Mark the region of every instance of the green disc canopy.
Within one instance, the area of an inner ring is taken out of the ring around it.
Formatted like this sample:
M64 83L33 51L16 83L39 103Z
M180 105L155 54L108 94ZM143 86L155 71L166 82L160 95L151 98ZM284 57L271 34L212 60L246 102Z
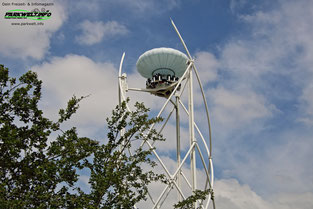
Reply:
M170 48L156 48L145 52L145 53L140 56L136 64L137 70L143 77L148 78L152 78L152 76L157 74L168 75L172 75L177 77L181 77L185 71L187 66L188 57L183 53L177 50Z

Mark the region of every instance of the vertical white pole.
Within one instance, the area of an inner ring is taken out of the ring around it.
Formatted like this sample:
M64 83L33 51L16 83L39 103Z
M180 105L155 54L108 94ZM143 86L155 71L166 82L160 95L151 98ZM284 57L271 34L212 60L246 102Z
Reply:
M122 93L121 92L122 90L120 86L120 81L119 81L121 78L117 78L120 79L118 81L118 93L119 105L123 104L122 103Z
M124 100L123 94L124 96L125 94L124 84L126 81L126 73L125 75L123 74L122 76L122 68L125 55L125 52L124 52L121 59L119 68L118 85L118 93L119 101L119 105L121 105ZM122 137L123 135L124 137L125 131L124 127L120 132L120 136ZM122 145L124 144L123 142ZM126 105L127 107L127 104ZM121 148L122 150L122 147Z
M181 162L181 156L180 151L181 147L180 142L180 123L179 100L179 95L176 91L176 131L177 149L177 166L178 168ZM177 184L180 189L181 187L181 183L180 176L181 174L180 170L177 176ZM177 191L178 195L178 201L180 201L182 200L181 195L179 192L180 191Z
M193 83L192 72L192 68L190 68L189 73L189 82L188 80L189 88L188 96L189 116L189 129L190 141L190 145L192 145L195 140L194 131L194 112L193 93ZM196 162L195 147L194 147L191 152L190 156L191 166L192 187L192 191L194 191L197 189L196 178ZM195 201L194 206L194 208L197 208L197 204Z
M119 105L121 105L124 100L122 96L123 95L125 94L125 90L124 90L123 86L124 85L120 86L120 81L119 81L118 90L119 101ZM121 137L124 136L125 132L125 128L123 128L122 130L121 128L120 135ZM125 82L125 78L124 77L120 77L119 80L120 80L121 78L121 83L123 84ZM124 144L123 142L122 144Z
M118 92L119 100L119 104L120 106L123 100L123 96L122 95L126 92L124 92L125 90L123 89L123 85L122 85L125 79L124 76L122 78L122 68L125 55L125 52L124 52L121 59L119 68L118 81Z

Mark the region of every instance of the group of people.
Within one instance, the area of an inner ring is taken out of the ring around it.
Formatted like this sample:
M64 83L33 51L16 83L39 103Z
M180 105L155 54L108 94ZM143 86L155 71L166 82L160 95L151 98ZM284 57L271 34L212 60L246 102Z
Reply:
M168 75L158 73L154 75L153 75L151 79L149 78L147 79L146 84L146 88L155 88L161 85L169 85L173 83L178 81L179 78L174 76L175 75L166 74Z

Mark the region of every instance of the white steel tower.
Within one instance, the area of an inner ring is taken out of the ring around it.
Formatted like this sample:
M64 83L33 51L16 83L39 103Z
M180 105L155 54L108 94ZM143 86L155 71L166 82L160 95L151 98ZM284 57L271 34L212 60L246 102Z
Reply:
M210 119L205 95L198 71L186 45L172 19L171 22L186 51L186 54L174 49L168 48L156 48L143 53L139 58L136 65L139 73L147 79L145 89L139 88L129 88L127 84L127 77L125 73L122 73L122 69L125 53L123 53L120 64L118 81L119 89L119 102L125 101L127 91L135 91L146 92L166 99L157 116L161 116L167 106L172 105L171 110L166 118L159 131L161 134L175 109L176 115L176 166L174 173L169 170L158 153L158 147L148 140L143 142L150 148L154 148L153 153L156 159L166 175L169 184L165 185L161 193L157 194L153 194L149 193L149 201L151 201L152 208L167 208L164 204L169 193L174 189L177 193L177 202L187 198L186 194L190 194L198 189L203 190L208 190L209 192L205 200L197 201L192 208L209 208L210 204L215 209L213 186L214 177L212 157L212 143ZM194 80L198 82L202 97L208 128L207 129L206 139L195 122L194 105ZM187 116L189 133L189 147L183 153L181 147L181 122L187 122L187 121L181 121L181 112L185 112ZM186 86L188 87L188 106L186 107L181 99ZM189 161L190 174L184 173L183 166L185 166ZM201 186L197 181L199 174L202 179ZM155 124L150 127L151 131L155 126ZM195 74L196 79L192 79Z

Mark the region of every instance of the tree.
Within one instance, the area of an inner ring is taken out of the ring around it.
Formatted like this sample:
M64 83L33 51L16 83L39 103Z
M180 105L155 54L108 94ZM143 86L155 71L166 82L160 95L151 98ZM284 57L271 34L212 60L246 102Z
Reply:
M154 149L133 148L134 141L153 140L151 141L164 140L163 136L153 129L149 131L151 124L159 122L162 118L148 118L149 109L141 103L135 103L135 111L130 112L126 111L126 101L114 109L111 117L107 119L108 128L106 141L101 142L85 137L79 137L75 127L65 131L61 129L63 123L71 118L79 107L79 102L86 97L78 97L74 96L69 100L66 108L59 111L59 119L55 122L43 116L43 112L38 106L41 96L41 88L42 82L38 78L36 73L30 71L21 76L18 81L14 78L10 78L8 69L0 64L0 208L86 208L90 209L101 208L109 209L116 208L131 208L140 201L146 199L149 183L156 181L167 183L163 174L157 174L149 170L144 172L143 167L144 163L153 167L157 165L150 157ZM207 192L196 190L195 194L176 204L174 208L191 208L194 202L198 200L204 200ZM86 192L77 184L82 170L88 170L90 174L89 183L91 192ZM126 150L132 150L132 154L126 154ZM53 133L59 134L56 138L52 138ZM120 130L125 130L124 135L120 135Z
M1 208L131 208L136 203L146 198L148 183L155 181L164 181L164 176L142 169L142 164L147 164L153 167L155 163L149 158L153 149L132 148L132 143L137 140L164 140L162 136L154 130L145 135L151 124L160 121L160 118L148 118L148 110L143 104L135 103L136 110L132 112L127 112L125 102L113 110L111 119L107 119L108 126L107 141L101 142L85 137L79 137L75 127L65 131L61 129L62 124L76 112L83 97L78 98L74 96L69 100L66 108L59 111L59 119L55 122L43 116L43 112L38 106L41 96L41 82L35 73L30 71L21 76L18 81L14 78L9 78L9 70L0 64L0 204ZM80 176L80 171L85 169L90 171L90 192L84 192L77 183ZM123 151L127 149L133 149L131 155ZM54 131L59 135L55 139L51 138ZM126 133L122 136L118 133L124 128Z

